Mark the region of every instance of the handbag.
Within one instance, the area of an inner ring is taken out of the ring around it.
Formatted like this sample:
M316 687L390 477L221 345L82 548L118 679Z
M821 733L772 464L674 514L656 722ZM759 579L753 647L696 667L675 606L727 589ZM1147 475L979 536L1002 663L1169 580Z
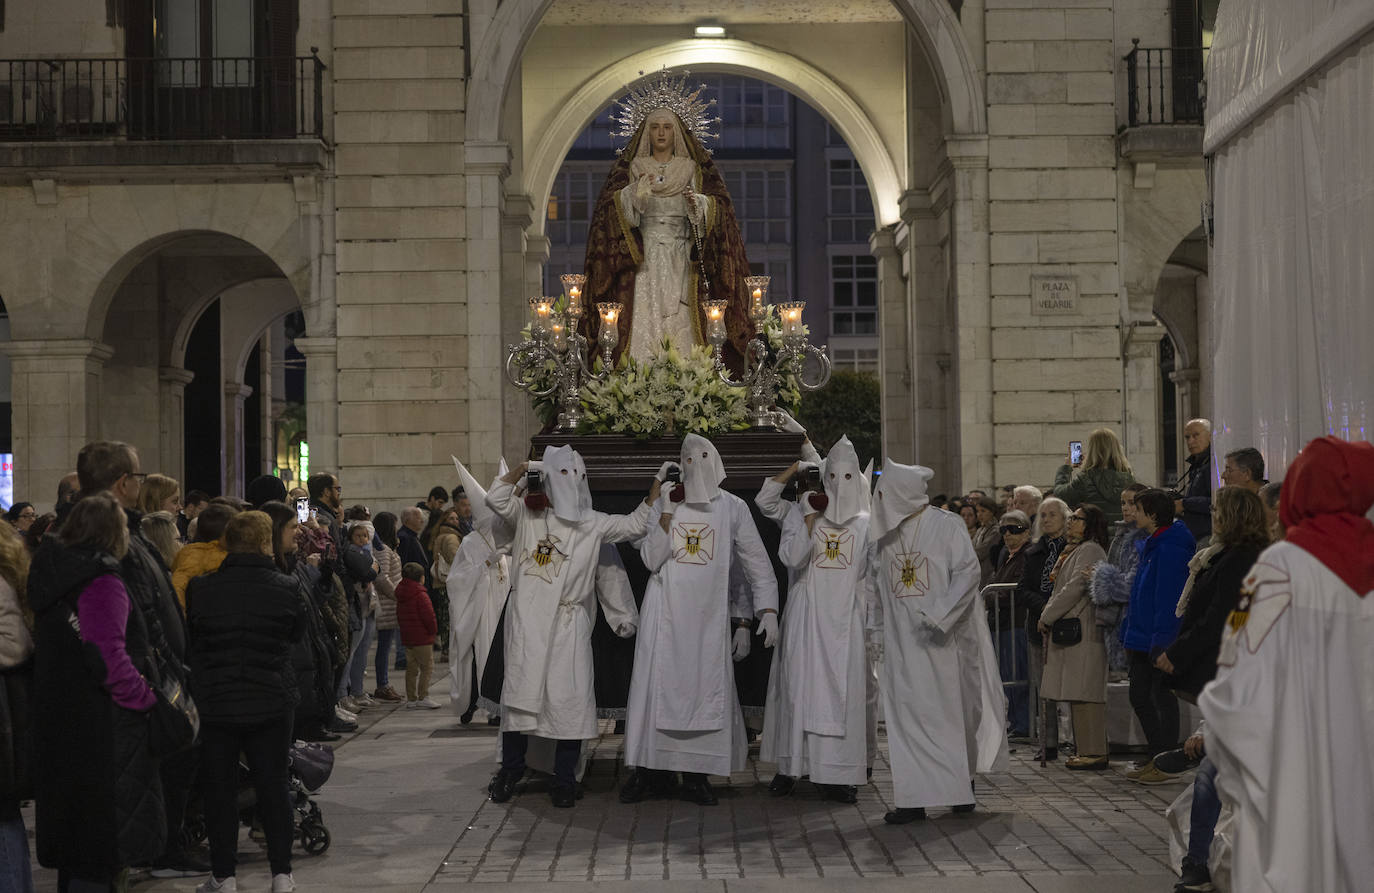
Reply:
M1082 639L1082 624L1079 616L1086 606L1086 602L1079 607L1077 614L1071 617L1062 617L1054 622L1051 626L1050 639L1053 644L1063 647L1079 644Z
M0 671L0 803L26 800L34 798L33 755L33 659L31 657L20 664Z
M198 709L186 687L185 672L178 672L159 650L154 650L153 663L158 679L152 686L157 700L149 713L149 746L154 756L161 758L189 749L194 745L200 729L200 719Z

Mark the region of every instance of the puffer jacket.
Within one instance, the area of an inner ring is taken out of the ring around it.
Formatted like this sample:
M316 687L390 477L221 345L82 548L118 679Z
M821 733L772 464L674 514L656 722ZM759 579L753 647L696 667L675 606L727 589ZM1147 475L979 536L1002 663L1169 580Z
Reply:
M396 589L397 611L401 640L404 647L420 647L434 644L438 629L433 607L427 592L421 584L409 579L403 579Z
M1136 544L1141 558L1132 586L1127 615L1121 627L1121 640L1126 649L1149 654L1152 660L1175 639L1180 623L1175 611L1179 597L1189 575L1189 562L1195 551L1195 542L1184 521L1177 520Z
M70 548L49 536L36 553L29 576L28 596L35 615L35 763L37 856L42 865L69 870L83 877L113 876L122 866L151 861L164 850L167 835L158 762L149 749L147 715L117 706L104 686L108 671L97 647L81 639L71 623L81 595L91 581L102 575L120 576L121 564L108 555ZM130 591L130 605L124 644L135 666L145 677L151 675L149 631L145 614Z
M177 554L173 562L172 573L172 582L179 602L184 610L186 588L191 579L214 572L219 568L227 553L219 541L191 543L183 547Z
M291 573L300 585L305 629L302 639L294 645L292 665L295 670L300 699L296 711L296 727L301 730L312 730L316 724L325 724L333 715L334 697L332 644L314 596L320 581L320 571L304 561L296 561Z
M398 629L396 610L395 588L402 579L402 565L399 554L394 550L384 545L374 553L380 569L374 583L378 601L376 616L376 626L378 630Z
M302 639L306 625L299 581L279 571L270 556L236 553L228 555L217 573L193 579L187 591L192 677L195 681L197 705L205 722L255 724L293 710L299 699L292 659L292 645Z
M186 653L186 631L184 614L171 582L169 570L157 550L141 531L142 514L125 508L129 531L129 548L121 563L120 575L130 598L143 613L148 626L150 646L184 664Z

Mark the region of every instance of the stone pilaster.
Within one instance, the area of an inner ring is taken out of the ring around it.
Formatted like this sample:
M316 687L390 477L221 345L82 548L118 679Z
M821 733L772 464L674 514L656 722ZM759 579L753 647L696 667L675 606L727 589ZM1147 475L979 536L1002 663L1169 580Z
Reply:
M50 504L58 479L75 468L77 454L85 443L100 438L99 411L102 367L114 352L109 346L89 339L59 339L51 340L21 340L0 344L0 351L8 355L11 363L12 435L15 499L42 505Z
M504 226L504 182L510 171L510 148L505 142L465 143L468 224L467 323L469 338L469 386L466 410L467 456L481 477L494 470L497 457L507 454L511 461L522 456L527 444L518 441L502 444L505 416L502 403L525 399L524 395L505 383L501 369L504 360L503 325L503 279L502 232Z
M233 381L224 383L223 419L222 432L223 437L222 454L223 459L222 474L222 493L242 496L245 488L245 446L244 421L245 401L253 392L253 387Z
M911 463L916 441L915 413L911 385L911 364L914 359L909 337L909 313L906 284L903 275L903 258L893 226L873 231L869 239L870 250L877 262L879 317L879 333L880 404L882 419L882 455L904 463Z
M163 473L174 477L185 485L185 434L184 393L186 386L194 379L194 373L179 367L160 367L158 371L159 390L158 397L159 406L160 466Z
M306 431L310 452L310 471L339 470L339 423L341 410L338 404L338 339L321 337L311 338L300 337L294 340L295 347L306 359Z

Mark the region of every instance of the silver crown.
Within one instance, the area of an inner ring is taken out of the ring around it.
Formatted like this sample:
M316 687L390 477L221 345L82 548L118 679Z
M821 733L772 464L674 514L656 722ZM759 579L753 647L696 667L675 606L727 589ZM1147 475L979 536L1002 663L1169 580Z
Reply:
M613 137L631 139L651 112L664 108L674 113L686 128L705 148L706 140L719 138L712 128L721 123L721 118L710 116L710 111L716 104L715 100L703 101L701 97L708 88L703 83L692 90L687 81L690 72L685 71L676 78L665 69L631 86L627 98L616 103L618 109L613 115L613 121L620 126L612 131Z

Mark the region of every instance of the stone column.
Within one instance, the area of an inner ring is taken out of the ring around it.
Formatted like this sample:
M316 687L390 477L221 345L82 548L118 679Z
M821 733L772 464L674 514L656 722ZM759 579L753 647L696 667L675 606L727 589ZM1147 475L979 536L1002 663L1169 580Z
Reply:
M161 460L160 464L165 473L173 476L185 486L184 446L185 442L184 389L194 379L194 373L179 367L160 367L158 371L159 387L160 450Z
M1201 369L1194 367L1176 370L1170 373L1170 379L1175 385L1175 404L1177 425L1175 435L1177 443L1177 454L1180 458L1180 469L1182 459L1187 453L1183 440L1183 429L1187 422L1195 418L1203 417L1200 401L1201 393ZM1158 372L1158 364L1156 359L1156 376Z
M902 258L893 226L873 231L869 238L870 250L877 261L879 318L879 377L883 456L907 463L912 461L916 440L915 408L911 395L912 346L909 339L909 311L906 295L907 290L902 271Z
M325 470L339 473L339 423L337 339L332 337L303 337L294 339L295 348L306 358L306 437L310 450L310 473Z
M949 137L945 143L951 181L950 236L955 315L955 402L958 408L957 437L951 464L958 474L941 488L947 492L962 492L971 486L995 486L992 393L992 371L988 145L985 137Z
M1165 333L1165 327L1150 323L1127 326L1122 350L1124 397L1123 445L1138 480L1162 483L1161 421L1162 417L1159 390L1159 363L1158 346Z
M259 430L259 447L261 468L251 469L251 478L260 474L269 473L276 468L275 433L275 420L280 410L281 404L273 387L275 359L273 353L275 341L273 337L274 327L270 326L259 341L260 371L258 386L260 419Z
M522 455L528 444L503 443L503 402L524 399L522 394L505 384L502 369L504 346L501 342L502 324L502 261L504 181L510 170L510 149L505 142L465 143L465 177L467 200L467 337L468 354L467 427L467 452L475 474L482 478L495 470L497 458L505 451L513 458Z
M110 347L90 339L58 339L50 340L17 340L0 345L0 349L10 357L12 382L12 448L14 459L14 499L44 506L52 503L58 479L75 468L77 455L83 445L101 436L99 421L100 390L103 364L114 354Z
M244 402L253 392L253 388L243 383L230 381L224 384L224 415L222 432L223 438L222 455L223 459L222 490L223 494L243 496L245 484Z

